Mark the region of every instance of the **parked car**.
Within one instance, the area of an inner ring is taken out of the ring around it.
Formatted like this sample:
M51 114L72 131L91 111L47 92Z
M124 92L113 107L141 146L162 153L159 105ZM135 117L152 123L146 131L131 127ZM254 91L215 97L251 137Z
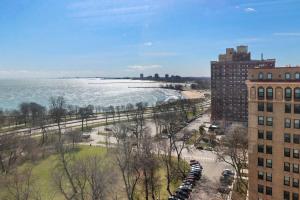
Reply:
M232 170L228 169L224 169L222 173L223 176L228 176L226 175L230 176L233 176L234 178L235 172Z
M202 175L202 169L203 169L199 162L195 160L191 160L190 163L190 171L186 178L184 179L182 183L177 189L174 194L169 197L168 200L182 200L189 199L190 195L190 194L192 191L192 189L198 180L200 180Z
M112 129L108 127L107 128L106 126L104 130L110 132L112 131Z
M218 192L225 194L229 194L231 190L228 186L221 186L218 188Z

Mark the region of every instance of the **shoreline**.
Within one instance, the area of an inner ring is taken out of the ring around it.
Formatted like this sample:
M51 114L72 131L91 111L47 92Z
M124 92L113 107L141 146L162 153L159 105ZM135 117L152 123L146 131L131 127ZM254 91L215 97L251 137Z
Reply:
M194 99L205 98L205 94L204 96L205 92L204 91L196 90L184 90L180 92L183 97L187 99Z

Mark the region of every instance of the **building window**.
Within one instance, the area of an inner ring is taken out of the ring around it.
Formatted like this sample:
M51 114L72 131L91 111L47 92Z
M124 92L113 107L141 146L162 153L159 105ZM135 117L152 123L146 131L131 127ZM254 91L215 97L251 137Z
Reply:
M264 131L262 130L258 130L258 139L264 139Z
M299 150L297 149L293 149L293 158L299 158Z
M258 105L258 111L264 111L264 103L263 102L259 102Z
M286 162L284 162L284 171L289 172L290 172L290 163Z
M295 173L299 173L299 164L293 164L293 172Z
M272 132L270 131L266 131L266 139L268 140L272 140Z
M295 73L295 79L298 80L300 79L300 73Z
M290 177L286 176L284 176L284 185L286 186L290 186Z
M270 159L266 159L266 167L268 168L272 168L272 160Z
M259 184L258 187L258 193L264 193L264 186Z
M267 99L273 99L273 88L268 87L267 90ZM300 98L299 97L299 99L300 99Z
M266 181L272 182L272 173L266 173Z
M257 147L257 151L260 153L264 153L264 145L260 145L260 143Z
M290 192L286 191L284 191L284 197L283 195L284 199L285 200L290 200Z
M295 88L294 91L294 99L296 100L300 100L300 88Z
M286 157L290 157L290 148L284 148L284 156Z
M258 90L258 98L260 99L264 99L264 88L263 87L259 87Z
M294 113L296 114L300 114L300 104L294 104Z
M285 104L285 113L291 113L291 104Z
M263 80L264 76L262 72L261 71L258 75L259 80Z
M268 73L267 75L267 79L270 80L272 79L272 73Z
M267 103L267 112L273 112L273 103Z
M266 125L269 126L273 126L273 118L271 117L267 117L267 120Z
M285 100L291 100L292 96L292 89L290 88L285 88Z
M299 179L293 178L293 187L298 188L299 188Z
M293 143L298 144L300 143L300 135L294 134L293 137Z
M285 73L285 78L286 80L290 80L291 78L291 74L289 73Z
M285 126L283 127L287 128L291 128L291 120L289 118L285 118Z
M259 157L258 160L258 166L263 167L264 165L264 159Z
M284 136L284 142L286 143L290 143L291 141L291 134L287 133L285 133Z
M258 174L258 179L263 180L264 180L264 172L259 171Z
M292 200L299 200L299 194L297 193L293 193L293 197Z
M296 129L300 129L300 120L299 119L295 119L294 122L294 128Z
M268 195L272 196L272 187L270 187L266 186L266 195Z
M264 125L264 117L262 116L258 116L258 125Z
M272 146L270 146L266 145L266 154L272 154Z

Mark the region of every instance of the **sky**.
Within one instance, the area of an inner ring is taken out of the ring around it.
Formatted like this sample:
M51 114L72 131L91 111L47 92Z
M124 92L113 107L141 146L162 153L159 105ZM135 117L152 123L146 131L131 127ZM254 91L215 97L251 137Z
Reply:
M225 52L226 47L234 47L238 45L248 45L253 58L259 59L262 52L265 58L276 58L278 66L293 65L300 65L300 0L167 0L0 0L0 78L48 77L77 76L138 76L141 72L145 75L151 75L155 73L166 74L177 74L183 76L210 76L210 61L216 60L219 54Z

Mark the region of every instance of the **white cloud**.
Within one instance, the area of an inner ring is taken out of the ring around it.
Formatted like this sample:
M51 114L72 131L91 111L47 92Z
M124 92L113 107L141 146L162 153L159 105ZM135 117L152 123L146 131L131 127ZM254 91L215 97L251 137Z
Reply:
M78 0L66 6L69 12L69 16L73 18L83 19L87 20L88 19L99 19L103 20L112 19L117 19L122 20L120 19L128 18L141 19L142 16L146 16L152 13L155 7L152 3L146 0L136 1L106 0Z
M247 12L255 12L257 11L253 8L249 7L247 8L245 8L244 11Z
M300 32L279 32L277 33L273 33L274 36L285 36L290 37L288 36L295 37L300 37Z
M131 65L133 66L128 66L128 70L133 71L142 71L152 69L160 68L163 66L159 65Z
M152 46L154 44L151 42L146 42L145 41L144 46Z
M274 5L281 4L291 4L300 0L283 0L285 1L281 0L265 0L267 1L260 0L262 1L257 1L251 2L240 4L241 7L254 7L252 6L258 7L258 6L262 7Z

